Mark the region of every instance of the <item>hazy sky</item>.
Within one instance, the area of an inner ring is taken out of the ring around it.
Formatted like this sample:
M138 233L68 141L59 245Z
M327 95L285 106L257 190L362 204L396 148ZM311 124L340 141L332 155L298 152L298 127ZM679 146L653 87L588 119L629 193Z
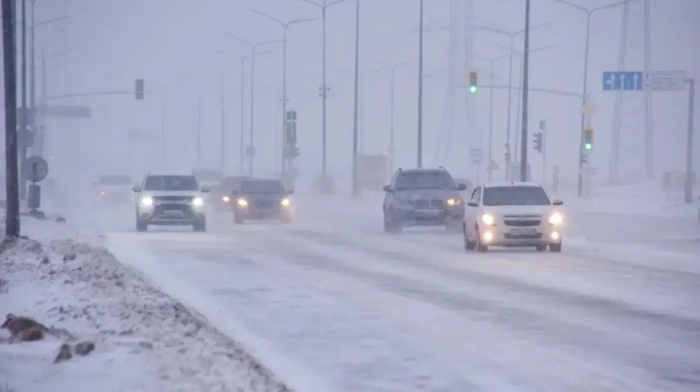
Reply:
M92 106L92 120L50 119L50 150L56 166L88 169L96 175L100 171L124 171L129 163L134 176L162 164L160 152L163 112L165 116L166 166L188 169L197 163L198 86L201 86L201 164L219 167L221 144L221 69L224 68L224 162L228 171L238 170L240 129L240 60L213 51L248 54L250 49L221 33L227 32L254 42L281 39L282 27L247 10L252 7L281 19L318 18L316 22L291 26L288 38L288 106L298 111L298 137L302 154L296 162L301 171L313 174L320 172L321 120L321 36L320 9L298 0L36 0L36 21L67 15L69 20L37 27L37 48L52 54L72 49L69 53L48 59L48 96L81 92L130 91L136 78L143 78L150 93L145 101L135 101L130 94L58 100L54 103ZM415 165L417 117L417 44L418 0L361 0L361 70L377 69L381 63L411 62L396 72L395 106L396 164L406 167ZM549 23L531 33L531 48L552 47L531 55L530 86L579 93L582 89L585 15L554 0L532 0L532 24ZM340 174L349 170L351 155L355 0L346 0L327 9L329 171ZM694 77L700 69L700 0L652 0L652 61L654 69L685 70ZM595 165L607 174L614 94L601 91L601 72L617 68L621 29L622 7L594 13L592 21L588 88L597 111L592 121L596 129ZM450 0L425 0L425 19L430 29L425 36L425 164L433 165L447 93L448 34L446 24ZM276 166L281 121L282 45L272 44L260 49L273 51L257 57L255 111L256 168L271 173ZM530 93L530 128L535 129L540 119L546 119L549 128L547 166L558 165L569 178L575 173L581 102L577 98ZM654 127L658 170L683 169L688 94L673 92L654 95ZM367 74L363 86L363 148L368 153L387 153L389 131L389 71ZM513 31L524 28L524 0L476 0L476 23ZM643 148L643 113L633 107L626 110L622 158L630 170L639 170ZM502 170L506 121L506 90L494 92L493 155ZM643 66L642 4L635 4L631 13L628 69L641 70ZM480 30L475 33L475 50L479 56L496 57L506 54L508 39ZM477 122L484 141L489 131L489 90L480 89L477 99ZM248 145L250 62L245 62L245 141ZM497 61L494 84L507 84L508 60ZM482 83L489 83L488 62L476 60ZM449 168L457 175L474 175L472 166ZM581 0L577 3L591 7L612 3L604 0ZM541 168L541 157L531 151L533 167ZM518 56L514 60L514 83L518 82ZM642 99L630 97L631 106ZM513 93L513 112L518 101ZM515 47L522 50L522 38Z

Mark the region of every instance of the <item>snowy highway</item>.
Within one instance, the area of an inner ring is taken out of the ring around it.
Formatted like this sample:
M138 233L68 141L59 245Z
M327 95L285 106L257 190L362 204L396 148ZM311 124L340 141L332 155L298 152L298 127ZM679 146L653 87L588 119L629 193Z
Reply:
M358 391L376 392L393 391L697 391L700 386L700 245L696 223L662 218L629 217L590 213L570 216L562 253L494 249L484 254L464 251L460 235L430 229L410 230L396 236L382 233L380 205L373 200L353 205L339 199L299 198L294 222L288 225L252 222L237 226L226 213L212 218L209 233L153 228L151 233L136 233L131 212L104 211L94 218L107 230L111 251L123 262L142 270L173 296L202 313L226 334L227 330L284 381L301 392Z

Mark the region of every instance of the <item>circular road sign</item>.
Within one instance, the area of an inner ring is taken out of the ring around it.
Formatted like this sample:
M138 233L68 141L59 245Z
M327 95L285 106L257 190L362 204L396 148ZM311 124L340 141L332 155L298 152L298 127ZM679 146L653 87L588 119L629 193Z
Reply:
M43 180L47 177L48 173L48 164L42 157L38 156L30 156L23 161L21 168L21 173L23 178L28 181L33 182L39 182Z

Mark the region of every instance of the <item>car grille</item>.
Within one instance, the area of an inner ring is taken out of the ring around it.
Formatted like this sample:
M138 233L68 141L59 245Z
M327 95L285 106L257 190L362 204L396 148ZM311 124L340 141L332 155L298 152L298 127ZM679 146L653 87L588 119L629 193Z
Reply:
M438 199L431 199L433 200L425 199L419 199L414 201L414 207L418 209L443 209L445 205L445 201Z
M192 202L194 198L193 196L154 196L153 199L155 204L188 204Z
M513 234L505 233L503 238L510 239L529 239L533 240L537 239L541 239L543 235L542 233L530 234Z
M519 227L528 227L539 226L541 222L541 220L504 220L504 222L506 226Z
M189 206L181 205L159 205L154 208L153 217L159 219L174 219L172 220L191 219L192 217L192 211Z

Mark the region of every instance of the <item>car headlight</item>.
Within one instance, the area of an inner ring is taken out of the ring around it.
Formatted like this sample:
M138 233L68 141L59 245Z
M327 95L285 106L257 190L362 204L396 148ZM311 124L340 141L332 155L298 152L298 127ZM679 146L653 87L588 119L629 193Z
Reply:
M285 207L289 207L290 205L290 200L287 198L286 198L281 201L281 205Z
M244 199L240 198L242 199L238 199L237 204L242 207L248 206L248 202Z
M555 225L559 225L563 223L563 216L559 213L554 213L550 216L549 220L549 224Z
M192 202L194 206L199 207L203 206L204 205L204 201L202 198L198 197L195 197Z
M143 197L141 200L141 204L144 206L149 207L153 205L153 199L150 197Z
M481 218L482 222L487 225L493 225L495 221L495 219L492 215L488 214L484 214Z
M100 195L103 196L105 195L105 191L100 191Z
M231 201L230 200L229 196L223 196L222 198L223 202L227 203Z
M461 199L457 198L451 198L447 200L447 204L450 206L457 206L461 204Z

